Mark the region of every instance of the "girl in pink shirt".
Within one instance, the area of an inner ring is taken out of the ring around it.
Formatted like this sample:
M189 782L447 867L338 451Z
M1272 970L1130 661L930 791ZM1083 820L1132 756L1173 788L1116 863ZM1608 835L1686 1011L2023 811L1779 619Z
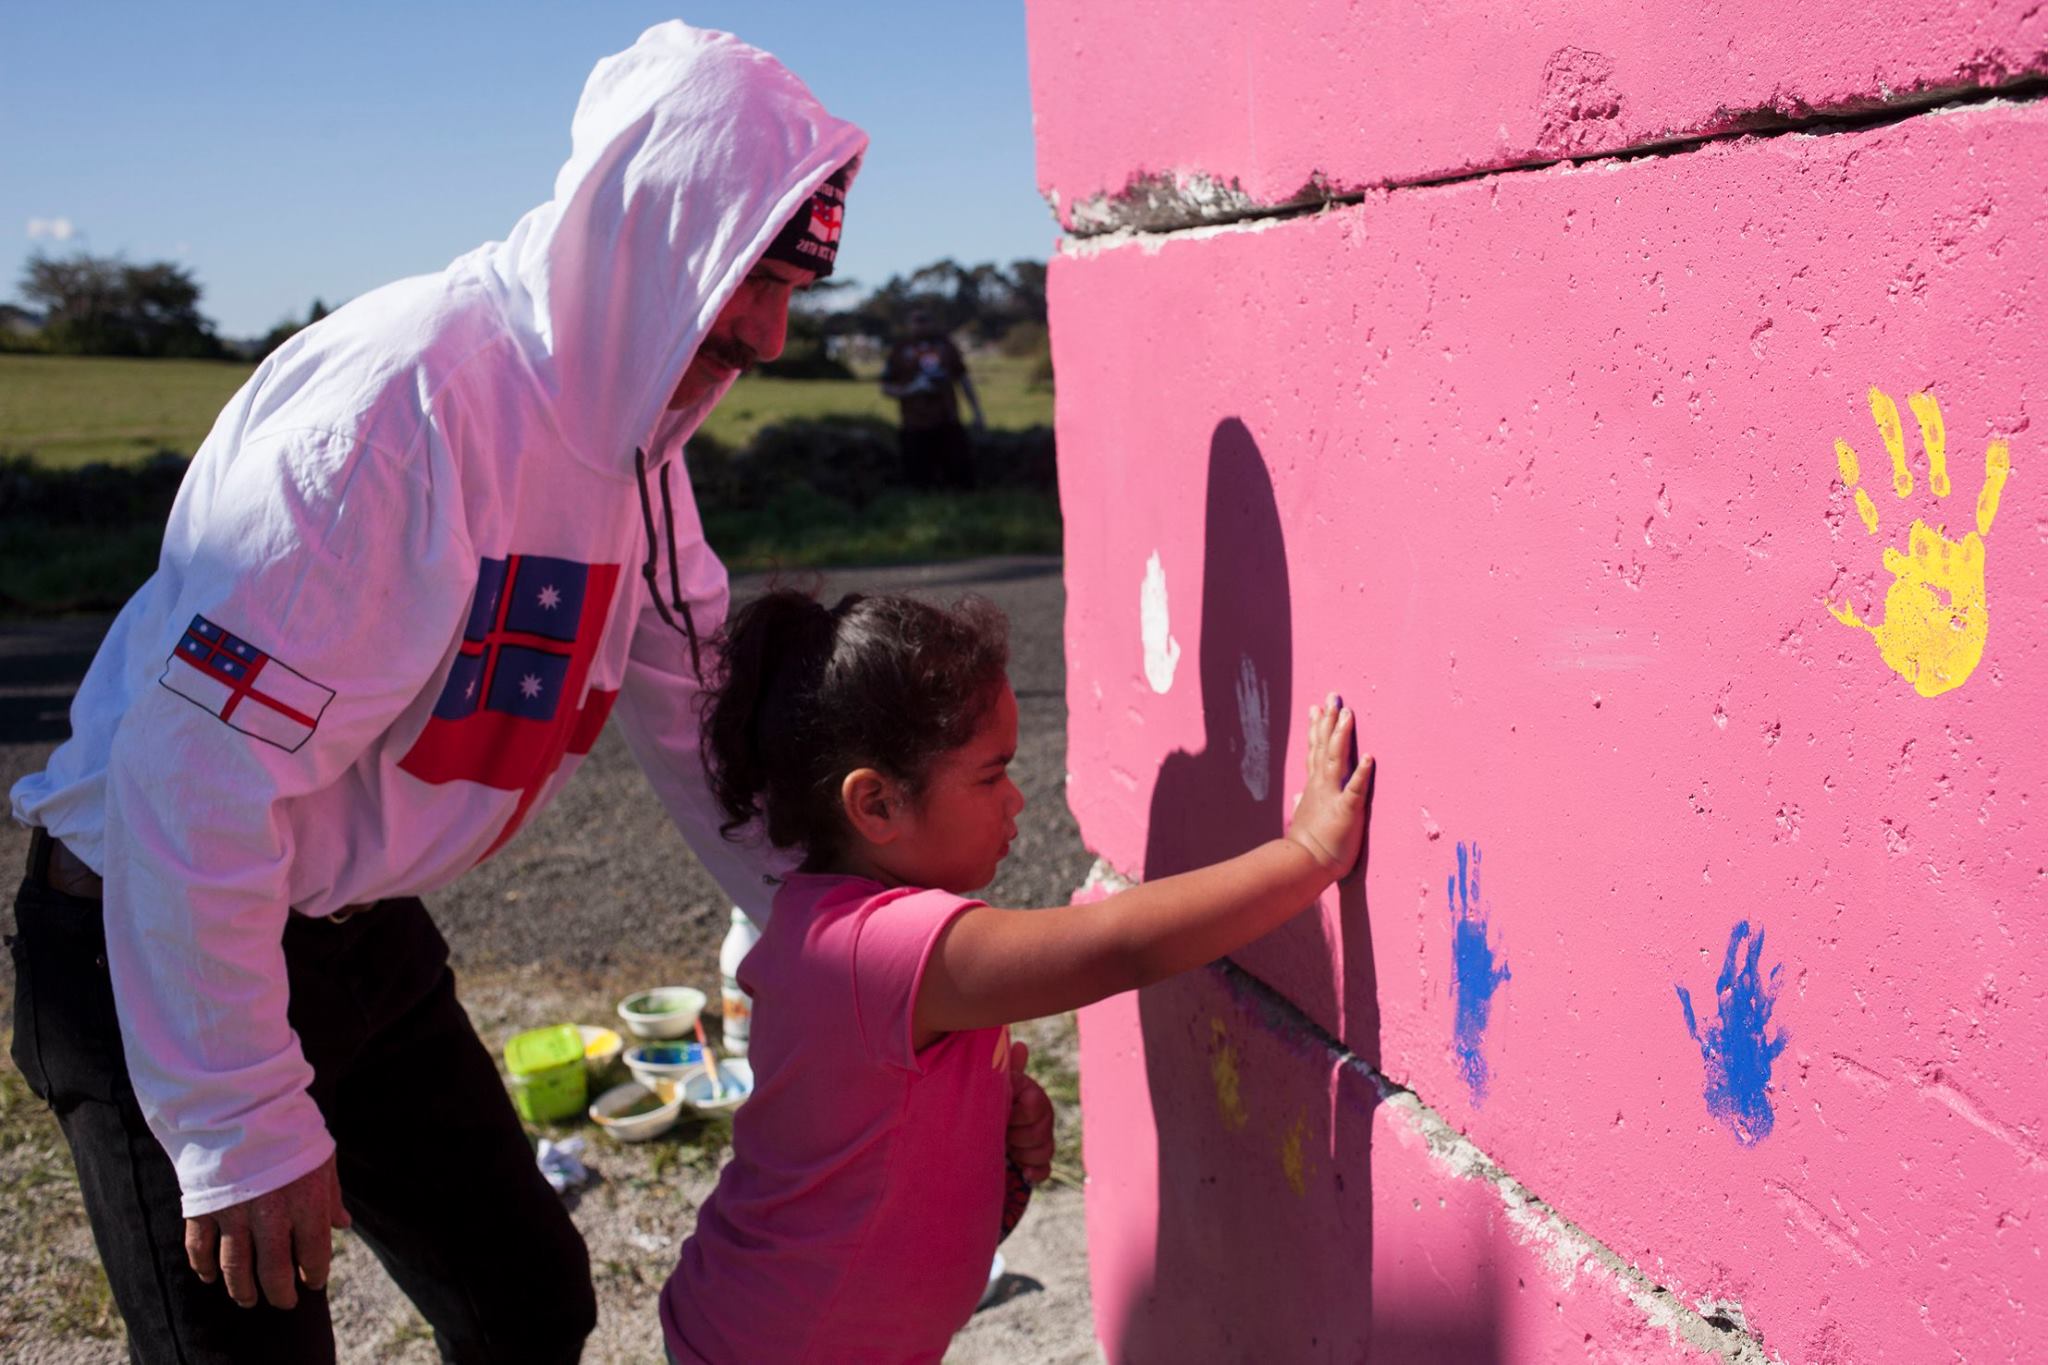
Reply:
M992 604L972 597L949 609L905 597L849 595L829 609L802 592L776 590L737 611L725 627L704 719L705 761L732 838L752 829L803 859L778 890L769 924L739 972L757 1007L750 1052L757 1088L735 1117L733 1154L660 1298L668 1352L679 1362L937 1362L978 1302L993 1252L1052 1159L1050 1108L1009 1039L1009 1023L1060 1013L1209 962L1278 927L1354 866L1361 847L1372 759L1350 766L1353 715L1334 698L1311 710L1306 788L1285 836L1218 865L1150 882L1093 904L1018 912L971 900L1007 854L1024 800L1006 772L1017 746L1018 706L1006 678L1006 620Z

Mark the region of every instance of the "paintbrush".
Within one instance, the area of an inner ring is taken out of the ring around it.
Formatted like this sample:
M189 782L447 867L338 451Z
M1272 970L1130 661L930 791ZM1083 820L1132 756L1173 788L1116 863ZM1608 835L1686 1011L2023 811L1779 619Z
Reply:
M694 1023L696 1037L700 1045L701 1061L714 1089L711 1098L714 1102L724 1099L724 1088L712 1050L709 1046L700 1016Z

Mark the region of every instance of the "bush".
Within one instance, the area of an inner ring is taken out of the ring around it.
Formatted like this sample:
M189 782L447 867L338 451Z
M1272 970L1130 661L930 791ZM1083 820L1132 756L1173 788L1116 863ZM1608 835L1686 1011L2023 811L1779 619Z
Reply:
M764 511L792 488L802 487L858 510L889 491L905 489L896 426L880 418L846 416L786 421L763 427L748 446L736 453L707 437L692 439L689 452L691 480L701 507ZM1055 491L1057 484L1055 449L1051 430L1042 426L1020 430L988 430L972 436L977 487Z
M792 348L776 360L764 363L755 368L755 372L773 378L807 380L853 380L857 377L845 363L830 356L820 346L801 349Z
M1057 490L1057 464L1053 432L1047 427L1035 426L1021 430L987 430L973 437L973 456L978 487L1031 489L1051 493Z
M761 428L747 447L733 454L694 440L690 448L691 476L701 506L764 510L789 489L801 487L859 509L900 479L900 462L894 426L873 417L831 417L780 422Z
M763 428L746 448L736 452L705 436L690 442L690 477L710 544L735 568L898 562L988 554L1057 552L1061 542L1053 438L1048 428L983 432L973 440L979 489L972 492L922 492L903 488L896 428L877 417L835 417L779 423ZM21 455L0 458L0 610L16 614L115 609L155 570L165 523L189 461L163 450L136 464L54 469Z
M1058 553L1061 548L1061 523L1057 499L1049 493L1023 490L994 490L965 493L919 493L891 490L862 509L806 489L790 489L764 509L705 508L704 521L707 539L731 568L741 571L910 562L995 554Z
M70 469L44 467L27 455L0 456L0 523L27 523L59 527L101 529L125 526L140 521L163 525L190 461L175 451L161 450L133 464L94 463Z
M25 456L0 457L0 585L0 610L16 613L117 609L154 570L160 553L163 528L189 461L174 452L162 451L132 466L94 464L68 470L46 469Z

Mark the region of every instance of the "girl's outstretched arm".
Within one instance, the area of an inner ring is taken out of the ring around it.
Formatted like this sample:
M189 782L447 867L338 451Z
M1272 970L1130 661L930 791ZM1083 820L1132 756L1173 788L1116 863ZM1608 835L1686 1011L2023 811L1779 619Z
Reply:
M1094 904L1025 911L978 907L956 917L937 943L924 972L915 1007L915 1044L921 1048L945 1032L1000 1025L1067 1011L1214 960L1261 936L1300 912L1355 865L1361 849L1373 761L1364 755L1346 780L1354 716L1332 696L1326 705L1311 708L1306 786L1285 835L1228 861L1143 884Z

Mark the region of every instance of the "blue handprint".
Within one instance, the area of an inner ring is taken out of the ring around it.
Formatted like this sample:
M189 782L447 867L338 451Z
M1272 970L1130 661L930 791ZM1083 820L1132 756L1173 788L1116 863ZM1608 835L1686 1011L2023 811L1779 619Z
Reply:
M1511 976L1503 959L1497 962L1495 950L1488 942L1486 914L1480 893L1480 849L1476 841L1468 848L1462 841L1457 846L1458 871L1446 881L1453 928L1453 990L1455 1001L1454 1047L1459 1067L1476 1105L1484 1101L1490 1070L1482 1050L1483 1035L1487 1026L1493 994Z
M1716 988L1720 1021L1700 1030L1689 993L1684 985L1676 985L1688 1031L1700 1047L1706 1070L1705 1101L1712 1116L1730 1128L1740 1145L1753 1146L1771 1133L1775 1119L1768 1092L1772 1065L1789 1039L1783 1027L1773 1037L1769 1024L1780 986L1782 964L1773 967L1765 980L1757 971L1765 937L1761 927L1756 930L1738 971L1737 959L1752 929L1746 920L1734 925Z

